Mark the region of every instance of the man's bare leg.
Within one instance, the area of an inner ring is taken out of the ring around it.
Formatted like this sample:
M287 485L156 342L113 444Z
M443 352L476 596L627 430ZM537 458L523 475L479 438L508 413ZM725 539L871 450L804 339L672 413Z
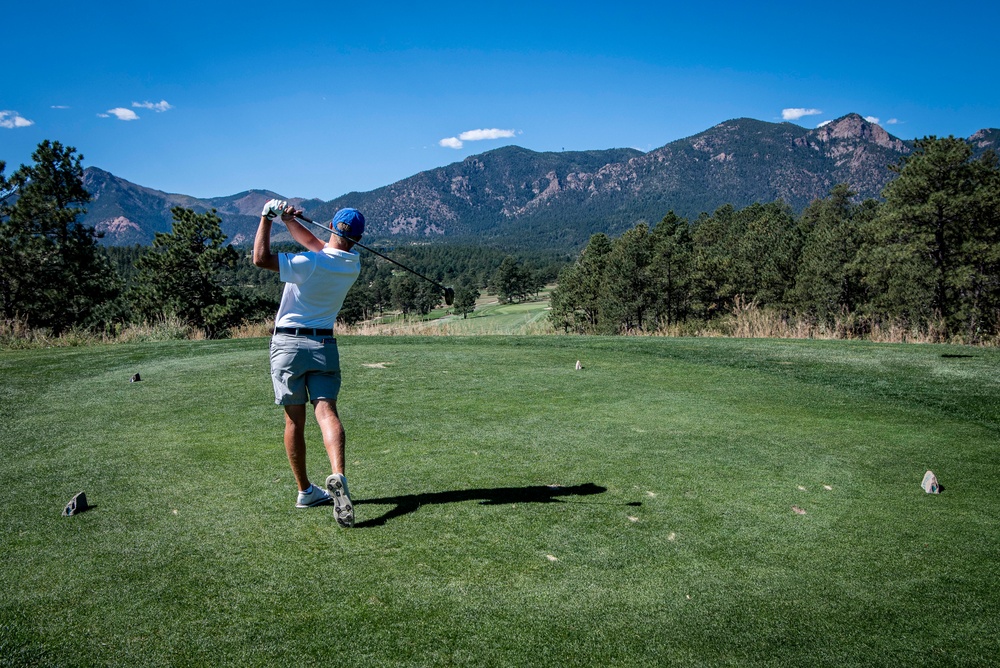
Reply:
M284 444L293 475L300 491L306 491L311 484L307 476L305 435L306 407L302 405L289 405L284 407L286 419L284 434Z
M315 402L315 414L323 436L324 443L330 462L333 473L345 474L345 448L346 438L344 429L337 412L335 401L322 399Z
M321 429L333 473L326 479L326 488L333 499L335 516L339 525L346 528L354 525L354 509L349 496L345 475L345 433L337 412L335 401L320 400L315 403L315 414Z

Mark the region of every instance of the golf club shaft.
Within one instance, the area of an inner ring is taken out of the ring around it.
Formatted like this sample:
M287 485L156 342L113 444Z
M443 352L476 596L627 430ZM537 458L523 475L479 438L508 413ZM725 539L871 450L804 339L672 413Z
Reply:
M388 261L413 274L431 283L439 288L443 291L447 292L447 288L439 283L416 271L369 247L349 237L343 237L348 239L358 246ZM338 234L331 225L316 222L302 215L296 215L295 217L300 220L332 233Z

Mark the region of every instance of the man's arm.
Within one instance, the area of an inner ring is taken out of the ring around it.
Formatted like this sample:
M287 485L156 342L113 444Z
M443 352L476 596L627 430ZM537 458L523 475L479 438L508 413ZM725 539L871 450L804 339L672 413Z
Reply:
M302 212L290 206L285 209L281 216L281 220L286 226L293 239L310 251L319 252L325 247L325 243L317 237L296 220L294 216Z
M270 246L271 220L262 215L256 235L254 244L253 255L253 262L255 266L277 272L279 271L279 265L278 256L272 253Z
M279 263L277 255L271 252L270 244L271 226L273 218L285 210L285 202L273 199L267 202L264 206L254 244L253 259L255 266L277 272L279 271Z

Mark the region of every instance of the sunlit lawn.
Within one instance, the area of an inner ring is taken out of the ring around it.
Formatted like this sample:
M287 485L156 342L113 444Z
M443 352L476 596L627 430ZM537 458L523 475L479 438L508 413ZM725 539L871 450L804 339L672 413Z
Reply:
M257 665L334 663L341 666L989 665L1000 653L1000 495L1000 352L982 349L849 343L702 339L474 336L470 337L340 337L345 383L339 406L348 432L349 476L359 515L356 529L339 529L329 508L294 509L294 486L281 445L281 414L270 397L266 340L160 343L0 353L0 527L0 665ZM310 471L318 482L328 473L315 425L310 425ZM59 515L70 496L84 489L95 508L74 518ZM926 495L918 484L930 468L946 487L940 496Z

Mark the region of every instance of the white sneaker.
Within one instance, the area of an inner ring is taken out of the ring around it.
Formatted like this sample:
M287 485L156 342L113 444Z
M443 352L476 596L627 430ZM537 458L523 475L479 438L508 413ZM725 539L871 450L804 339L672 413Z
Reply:
M353 526L354 522L354 514L353 505L350 499L347 484L346 477L342 474L332 474L326 480L326 487L333 500L335 517L339 525L345 528L349 528Z
M308 508L329 503L331 500L331 496L326 490L315 485L311 485L310 489L307 492L299 491L296 506L298 508Z

